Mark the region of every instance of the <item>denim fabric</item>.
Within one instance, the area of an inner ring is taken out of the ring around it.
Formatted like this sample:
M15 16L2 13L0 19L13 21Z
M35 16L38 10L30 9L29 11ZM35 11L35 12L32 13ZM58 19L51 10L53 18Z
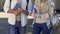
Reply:
M21 22L20 21L16 21L16 24L14 25L9 24L8 27L8 34L25 34L25 32L26 26L22 27L21 26Z
M51 29L50 28L49 30L47 26L46 23L40 24L36 23L35 22L33 26L33 30L32 34L40 34L42 30L42 34L50 34Z

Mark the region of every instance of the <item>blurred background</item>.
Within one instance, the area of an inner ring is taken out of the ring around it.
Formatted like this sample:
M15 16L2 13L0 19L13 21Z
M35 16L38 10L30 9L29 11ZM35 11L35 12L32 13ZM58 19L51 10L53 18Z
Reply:
M7 34L8 33L7 30L8 22L8 18L0 18L0 34ZM32 30L32 27L33 19L28 19L28 23L26 28L26 32L27 34L31 34ZM59 18L60 16L60 0L54 0L54 2L56 6L55 11L56 9L56 14L57 14ZM53 28L51 34L60 34L60 25L58 26ZM5 0L0 0L0 13L3 12L4 12L3 9L4 4ZM32 1L34 5L34 0L32 0Z

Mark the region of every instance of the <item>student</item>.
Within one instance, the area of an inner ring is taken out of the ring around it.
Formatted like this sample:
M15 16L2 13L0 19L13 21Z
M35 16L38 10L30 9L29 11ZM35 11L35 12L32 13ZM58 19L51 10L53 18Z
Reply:
M9 23L9 25L8 25L8 34L25 34L26 26L27 23L26 23L27 22L27 15L30 14L32 10L32 3L31 0L28 1L28 0L5 0L5 4L4 4L4 10L6 13L11 13L14 14L16 16L16 23L14 24L14 23ZM24 20L25 19L25 22L24 23L22 23ZM12 17L11 20L12 20ZM27 4L29 4L27 5ZM28 3L27 3L28 2ZM11 16L10 17L11 17ZM24 16L24 17L23 16Z
M54 9L55 6L53 0L52 1L50 0L35 0L35 2L33 10L35 19L34 18L33 30L32 34L40 34L42 31L42 34L50 34L51 29L51 25L50 18L52 18L48 15L51 15L52 16Z

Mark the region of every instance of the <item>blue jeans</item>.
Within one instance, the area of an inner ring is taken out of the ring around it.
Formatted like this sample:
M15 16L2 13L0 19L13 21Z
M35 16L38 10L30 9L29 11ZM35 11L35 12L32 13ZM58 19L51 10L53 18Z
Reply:
M33 30L32 34L40 34L42 30L42 34L50 34L51 29L50 28L49 30L47 26L46 23L40 24L36 23L35 22L33 26Z
M21 21L16 21L16 24L14 25L9 24L8 27L8 34L25 34L26 26L22 27L21 26Z

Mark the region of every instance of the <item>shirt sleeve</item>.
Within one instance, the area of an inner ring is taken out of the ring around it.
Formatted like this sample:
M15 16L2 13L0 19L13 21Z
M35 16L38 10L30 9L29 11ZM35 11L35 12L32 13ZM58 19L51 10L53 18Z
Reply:
M10 1L11 0L5 0L4 7L3 8L6 13L7 13L7 12L10 8L9 9Z
M54 12L55 5L53 0L49 0L50 2L50 14L51 16L55 13Z
M53 0L49 0L50 4L51 7L54 8L55 8L55 5Z
M36 12L37 14L37 10L38 10L36 6L36 4L37 0L34 0L33 10L32 15L33 17Z

